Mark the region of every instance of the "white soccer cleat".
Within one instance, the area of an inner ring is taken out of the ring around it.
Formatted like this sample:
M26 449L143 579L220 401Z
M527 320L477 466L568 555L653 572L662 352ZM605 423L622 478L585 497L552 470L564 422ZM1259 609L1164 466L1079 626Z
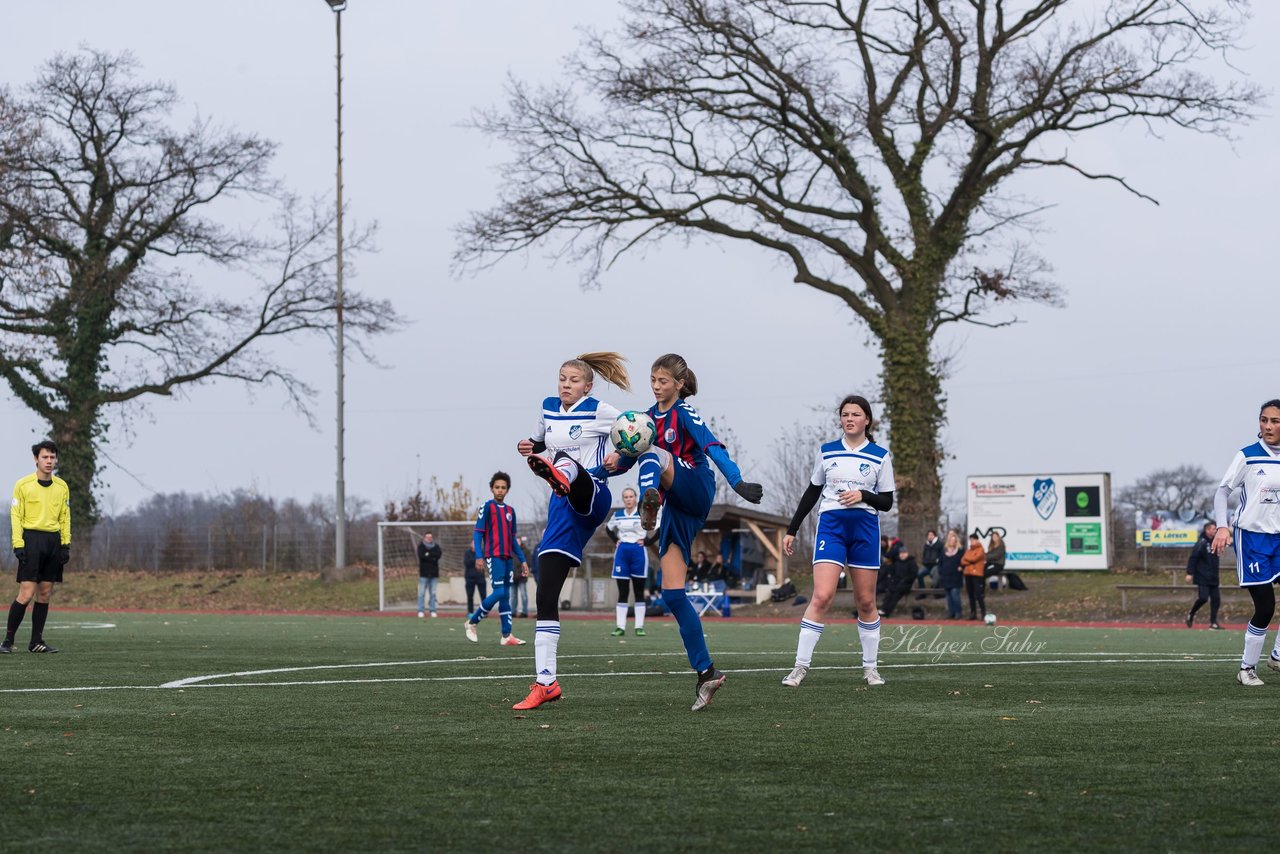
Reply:
M424 619L425 618L425 614L422 610L417 613L417 617L420 619Z
M1280 672L1280 661L1273 657L1269 656L1267 663L1267 668L1273 671Z
M1257 675L1255 667L1244 667L1239 670L1236 678L1238 683L1244 686L1251 687L1259 687L1265 684Z
M478 636L475 625L469 619L464 622L465 628L466 639L474 643L478 643Z
M507 646L518 646L525 645L527 642L512 635L506 635L500 641L500 645Z
M804 665L796 665L790 673L782 679L782 685L790 687L799 687L807 674L809 667Z
M869 686L885 685L885 679L880 675L875 667L864 667L864 681Z

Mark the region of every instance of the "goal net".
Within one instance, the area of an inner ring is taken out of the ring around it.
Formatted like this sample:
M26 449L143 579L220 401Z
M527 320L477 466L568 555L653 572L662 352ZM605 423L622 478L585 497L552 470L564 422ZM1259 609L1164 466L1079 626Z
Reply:
M442 597L446 593L447 579L463 575L463 561L465 553L471 545L475 521L445 522L441 521L407 522L378 522L378 559L379 611L416 609L418 577L417 547L426 533L431 533L442 553L440 561L441 577L439 593Z

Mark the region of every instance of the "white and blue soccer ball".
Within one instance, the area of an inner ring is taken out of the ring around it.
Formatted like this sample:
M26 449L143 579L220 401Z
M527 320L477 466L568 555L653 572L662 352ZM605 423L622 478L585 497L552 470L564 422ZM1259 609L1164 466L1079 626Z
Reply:
M656 440L656 426L647 412L628 410L621 413L611 429L610 440L614 448L621 454L628 457L637 457L649 449Z
M997 624L997 616L993 613L989 612L984 616L984 621L987 626L993 626Z

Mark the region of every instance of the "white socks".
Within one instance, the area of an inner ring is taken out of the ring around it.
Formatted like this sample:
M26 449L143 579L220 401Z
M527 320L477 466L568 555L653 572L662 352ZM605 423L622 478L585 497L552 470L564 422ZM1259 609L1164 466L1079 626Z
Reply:
M881 620L877 617L873 623L867 623L859 619L857 623L859 637L862 649L862 664L864 668L877 667Z
M543 685L550 685L556 681L556 663L558 642L560 634L560 621L537 620L535 627L535 657L536 679L537 683Z
M824 624L802 619L795 663L798 666L810 667L813 653L824 629Z

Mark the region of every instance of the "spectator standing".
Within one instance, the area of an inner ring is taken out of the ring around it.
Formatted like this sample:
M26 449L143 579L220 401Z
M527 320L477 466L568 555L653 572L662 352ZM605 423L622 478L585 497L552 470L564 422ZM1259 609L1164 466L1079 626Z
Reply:
M985 617L985 585L984 568L986 564L986 553L977 534L970 534L968 548L961 557L961 568L970 605L970 620L977 620Z
M429 589L429 613L432 618L437 618L437 592L439 576L439 564L442 554L442 548L435 543L433 533L428 532L424 534L417 548L419 567L418 594L418 618L425 618L424 606L427 592Z
M33 599L31 639L27 649L34 653L57 653L58 649L44 642L43 634L54 584L62 582L64 568L70 557L71 523L69 504L69 489L66 482L52 474L57 462L58 448L52 441L45 440L32 447L36 471L16 481L11 504L11 540L18 563L17 579L19 591L9 610L5 636L0 646L0 654L12 653L15 636Z
M949 530L938 562L938 584L945 592L949 620L962 618L961 589L964 583L961 571L961 560L963 553L959 536L955 530Z
M521 618L528 618L528 595L527 584L530 572L514 572L512 582L512 609ZM518 539L523 550L528 559L527 563L531 563L535 559L529 548L527 536L522 536Z
M475 609L475 598L477 591L482 602L487 595L486 573L477 567L476 552L472 546L468 546L464 555L464 578L467 601L467 614L473 613Z
M1217 524L1208 521L1203 527L1201 536L1192 550L1188 563L1186 581L1197 585L1197 597L1186 618L1186 626L1192 629L1196 612L1207 602L1211 604L1209 629L1221 630L1222 626L1218 624L1218 613L1220 605L1219 578L1219 557L1211 551L1212 542L1217 530Z
M993 530L990 535L988 547L986 553L986 562L984 568L984 577L995 579L991 583L994 590L1007 586L1004 575L1006 559L1006 551L1003 539L999 532Z
M926 587L925 579L931 577L937 582L936 571L943 549L943 543L934 530L928 530L926 540L921 552L921 568L917 578L918 586Z

